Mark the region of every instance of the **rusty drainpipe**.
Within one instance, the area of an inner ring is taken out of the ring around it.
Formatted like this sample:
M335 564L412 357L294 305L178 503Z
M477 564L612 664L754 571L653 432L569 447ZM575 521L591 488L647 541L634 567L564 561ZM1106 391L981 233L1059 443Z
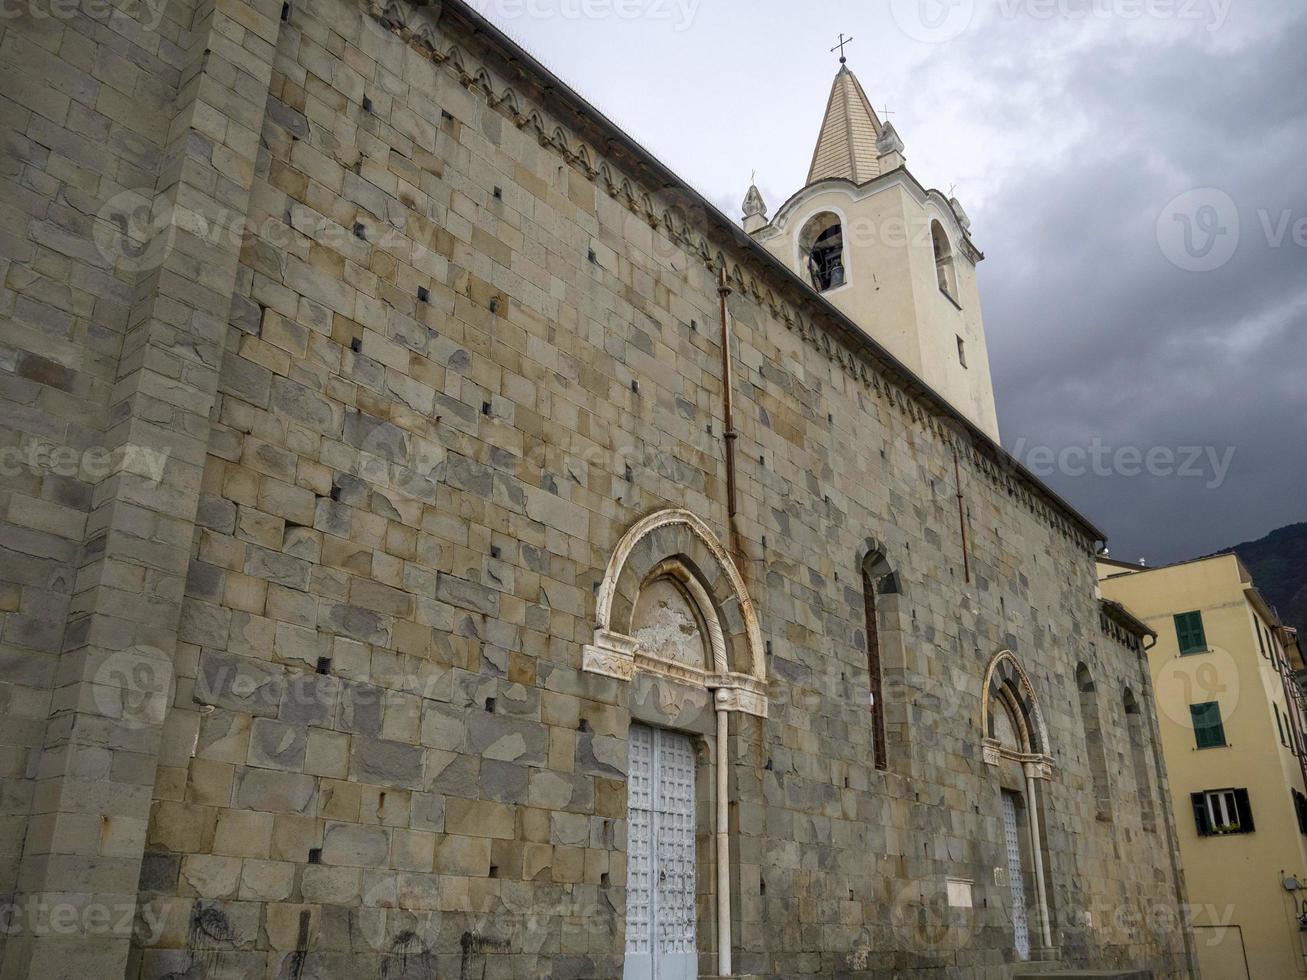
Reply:
M724 978L732 974L732 940L730 895L729 806L729 713L714 694L717 729L717 750L716 769L717 783L716 844L717 852L718 974ZM738 437L733 421L733 384L728 305L728 299L732 292L728 284L725 264L719 271L718 293L719 297L722 368L725 460L726 465L728 526L732 558L741 574L747 576L748 567L736 525L737 501L735 457L735 444ZM728 663L715 664L719 671L727 671Z
M727 506L733 540L735 536L735 520L737 509L735 455L735 443L738 437L733 420L733 385L728 306L727 301L732 292L727 280L725 265L719 271L718 291L720 306L720 318L722 366L725 454L727 477Z
M956 445L953 445L953 458L955 470L955 479L956 485L962 548L964 563L964 573L966 583L970 584L969 555L965 510L965 500L960 479L960 470L959 457Z

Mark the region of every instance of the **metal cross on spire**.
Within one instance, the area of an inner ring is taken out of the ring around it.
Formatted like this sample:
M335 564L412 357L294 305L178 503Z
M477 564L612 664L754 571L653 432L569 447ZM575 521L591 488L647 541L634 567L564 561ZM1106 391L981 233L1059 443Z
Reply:
M847 63L847 59L844 54L844 50L845 46L853 42L854 38L850 37L846 39L842 32L839 34L840 40L836 47L831 48L832 53L838 50L840 54L840 62L842 65Z

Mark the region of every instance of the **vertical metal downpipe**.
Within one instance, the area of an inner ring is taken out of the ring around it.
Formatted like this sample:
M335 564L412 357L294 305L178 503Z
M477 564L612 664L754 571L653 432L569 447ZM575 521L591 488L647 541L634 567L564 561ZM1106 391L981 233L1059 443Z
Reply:
M716 819L718 942L718 972L720 977L730 977L732 970L732 939L731 935L728 742L729 734L729 717L725 705L714 695L717 732L717 808ZM728 529L732 555L742 574L745 569L742 550L736 525L737 503L735 444L738 437L733 420L733 382L728 303L732 291L728 284L726 267L724 263L719 272L718 284L722 370L725 462L726 466ZM720 673L729 670L728 663L715 664Z
M727 507L732 539L736 537L734 525L737 509L736 470L735 465L735 443L738 437L733 418L733 380L728 308L727 301L732 292L728 284L725 265L719 270L720 338L722 357L722 367L725 455L727 482Z
M965 500L960 479L960 470L959 457L956 445L953 446L953 458L955 470L955 481L956 485L962 548L964 564L965 583L970 583L969 552L967 533L965 507Z

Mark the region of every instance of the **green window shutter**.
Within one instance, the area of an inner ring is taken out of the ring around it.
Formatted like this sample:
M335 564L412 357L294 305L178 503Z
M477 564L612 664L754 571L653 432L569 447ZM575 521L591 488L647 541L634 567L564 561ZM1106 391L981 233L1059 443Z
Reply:
M1197 748L1206 748L1206 718L1205 705L1190 705L1191 721L1195 736L1195 743Z
M1206 802L1204 792L1190 793L1197 833L1201 837L1210 835Z
M1241 833L1253 833L1255 828L1247 789L1236 789L1234 792Z
M1191 639L1189 632L1188 619L1188 614L1176 614L1174 619L1178 645L1181 655L1188 653L1190 649Z
M1204 629L1200 612L1195 611L1181 614L1175 614L1174 619L1178 642L1181 655L1203 652L1207 651L1207 646Z
M1226 744L1218 702L1207 702L1190 706L1191 717L1195 733L1196 745L1199 749L1225 746Z

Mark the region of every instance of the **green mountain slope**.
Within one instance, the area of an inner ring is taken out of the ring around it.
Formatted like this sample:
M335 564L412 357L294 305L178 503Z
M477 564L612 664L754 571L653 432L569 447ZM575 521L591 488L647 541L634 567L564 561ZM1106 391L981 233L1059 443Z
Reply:
M1307 522L1283 527L1258 540L1237 545L1222 552L1234 551L1252 574L1255 583L1286 624L1298 628L1302 637L1307 638Z

